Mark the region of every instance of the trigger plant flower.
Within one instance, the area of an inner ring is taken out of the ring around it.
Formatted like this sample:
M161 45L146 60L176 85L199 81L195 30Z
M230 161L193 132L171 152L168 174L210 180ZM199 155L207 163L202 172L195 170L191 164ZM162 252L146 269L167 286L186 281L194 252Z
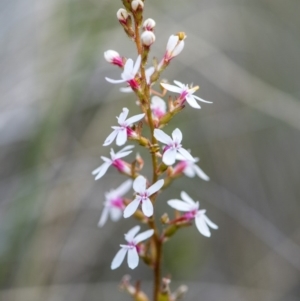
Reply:
M112 79L105 77L106 80L111 83L115 84L127 82L130 86L132 89L136 90L139 88L139 84L137 80L135 78L139 70L141 62L141 56L139 55L134 65L132 59L127 59L126 63L125 63L123 72L121 74L121 79L117 80Z
M132 181L133 180L129 179L123 183L117 188L106 193L105 194L105 199L104 208L101 215L98 225L100 227L102 227L106 222L108 218L109 215L112 221L117 221L121 218L122 214L123 211L125 207L124 205L122 196L128 192L132 186Z
M182 191L181 196L182 200L174 199L167 202L169 206L179 211L181 211L185 212L181 218L180 217L180 221L189 221L194 219L196 224L197 229L198 229L201 234L207 237L210 237L211 235L209 228L209 227L213 229L218 229L218 226L211 221L206 215L206 210L199 210L199 202L194 202L189 196L186 192Z
M174 82L176 86L164 83L161 83L161 86L167 90L173 92L178 93L180 94L178 100L179 101L179 105L181 106L187 101L190 106L194 108L200 109L201 108L199 104L198 105L197 100L206 103L213 103L205 100L195 95L193 95L199 88L199 86L191 87L182 83L178 81L174 80Z
M139 243L149 238L153 235L154 231L153 229L148 230L141 233L137 235L140 229L140 226L135 226L125 234L125 240L128 241L126 245L121 244L120 246L121 248L117 253L114 258L111 264L111 269L113 270L118 268L122 263L127 253L127 261L129 268L134 269L138 266L139 260Z
M129 111L127 108L123 108L123 110L119 117L116 117L118 121L119 126L111 126L114 130L106 139L103 145L106 146L111 144L116 137L116 143L119 147L120 146L124 145L126 142L128 137L136 136L137 134L132 130L130 126L134 123L142 119L145 115L143 112L143 114L139 114L131 117L126 120L126 119L128 115Z
M110 150L111 159L107 158L108 157L101 156L101 159L105 162L91 173L94 175L96 180L100 179L106 172L111 165L118 169L119 172L130 175L131 173L131 169L129 164L124 161L120 159L130 154L132 151L131 149L135 147L131 145L128 145L120 150L119 152L115 153L113 149Z
M142 207L142 210L145 216L149 217L153 215L153 205L149 197L161 189L164 183L163 179L159 180L152 185L148 188L146 190L146 180L143 176L139 176L134 180L133 184L133 188L136 193L136 196L134 200L130 203L129 203L125 209L123 214L124 218L127 218L134 214L140 203Z
M202 179L206 181L209 181L210 179L199 166L198 167L195 163L199 161L199 158L195 158L194 157L195 161L191 161L182 156L181 154L177 153L176 156L176 160L179 160L180 162L176 164L176 165L173 170L173 174L174 176L179 175L183 173L188 177L192 178L196 175Z
M182 135L181 131L177 128L172 133L172 138L161 130L159 129L155 129L154 132L154 137L159 141L165 144L166 144L166 146L163 151L163 155L162 159L164 164L169 166L174 164L176 159L176 154L179 153L186 159L191 161L195 161L195 160L187 150L182 147L181 143L182 139Z
M164 57L164 61L167 62L168 62L173 58L179 54L180 54L184 47L184 40L186 36L184 35L181 39L179 35L171 35L169 38L167 45L166 50Z

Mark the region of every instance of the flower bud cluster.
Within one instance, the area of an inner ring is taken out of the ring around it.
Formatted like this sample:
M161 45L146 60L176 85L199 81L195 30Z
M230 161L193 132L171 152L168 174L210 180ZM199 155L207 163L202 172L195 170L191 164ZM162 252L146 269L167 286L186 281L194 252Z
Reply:
M124 8L120 8L117 13L117 17L126 34L135 43L137 51L136 60L124 57L114 50L109 50L104 53L104 57L107 62L122 69L120 79L104 78L111 84L127 84L120 91L134 93L133 102L136 102L140 110L138 114L129 114L129 109L125 106L117 117L117 125L112 126L112 131L104 141L103 146L108 146L114 143L121 149L116 152L111 147L110 158L100 156L104 163L92 172L96 180L102 178L111 166L128 178L119 187L106 193L104 207L98 225L102 228L109 218L113 221L118 221L122 216L126 219L132 217L148 226L148 230L140 232L142 228L138 225L130 229L124 236L126 243L120 245L120 249L112 260L111 269L119 268L127 255L127 264L132 270L138 266L140 259L154 270L155 284L155 300L161 298L170 301L179 299L185 291L185 287L172 294L169 288L169 278L160 279L160 269L163 244L175 234L181 228L195 224L199 232L204 236L209 237L212 229L219 228L206 216L206 210L200 209L199 201L195 201L185 192L181 191L181 199L172 199L166 202L175 212L174 218L170 218L166 212L160 219L162 230L161 232L154 217L156 212L155 205L161 192L165 189L175 180L184 175L191 178L197 176L206 182L210 179L197 164L199 159L192 156L191 152L183 146L183 134L179 128L175 128L170 136L163 129L172 121L173 117L184 110L187 104L193 109L201 109L199 102L210 103L194 94L200 87L181 83L174 79L174 86L165 81L159 82L159 87L164 90L162 94L153 89L164 70L176 56L180 54L184 47L185 34L181 32L169 37L165 53L159 63L155 62L145 70L151 46L155 41L154 29L157 23L150 17L143 22L144 0L123 0ZM152 162L152 179L148 180L143 174L144 160L137 152L133 161L123 159L134 152L135 145L126 145L128 141L147 149ZM148 300L147 296L137 287L133 287L125 277L122 286L137 300ZM174 97L170 96L166 102L163 98L167 91L178 94ZM145 127L149 127L149 131L144 131ZM162 281L162 290L158 284ZM131 196L124 196L131 191Z

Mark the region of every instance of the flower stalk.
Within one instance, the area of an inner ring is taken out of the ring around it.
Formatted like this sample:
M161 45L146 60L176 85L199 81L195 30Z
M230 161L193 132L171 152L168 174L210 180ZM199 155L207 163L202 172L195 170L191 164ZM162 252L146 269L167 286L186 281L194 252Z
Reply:
M148 67L148 58L156 38L154 34L155 21L150 18L143 21L143 16L145 1L139 0L123 0L124 8L120 8L117 13L118 20L129 38L134 42L137 52L133 57L137 57L135 62L130 58L126 58L113 50L106 51L103 56L107 62L118 67L122 70L121 79L105 78L111 84L127 83L127 87L120 88L121 92L133 92L141 112L135 115L129 114L129 109L125 107L117 118L118 126L112 126L113 130L104 141L104 146L108 146L115 142L117 146L123 146L130 140L133 144L148 149L152 167L152 177L151 181L142 175L144 166L144 159L137 153L134 160L130 162L123 160L133 152L134 145L128 145L116 152L111 148L110 158L102 156L104 163L92 172L96 180L102 178L111 165L128 178L123 184L105 195L104 208L98 225L102 228L109 218L113 221L119 220L122 215L125 219L132 218L148 227L145 231L139 232L142 228L138 225L129 230L124 236L126 244L120 244L120 248L111 263L111 270L117 269L127 257L127 264L130 269L135 269L141 260L153 270L153 301L175 301L180 299L186 290L185 286L172 293L169 285L171 281L169 277L162 278L162 272L163 245L177 233L181 228L191 226L195 222L197 228L202 235L207 237L211 235L210 229L219 228L206 215L206 210L199 209L199 201L194 202L186 192L181 193L182 200L173 199L166 202L171 208L175 209L175 217L170 219L166 213L159 219L154 219L156 212L155 205L159 200L161 192L177 179L185 175L189 177L197 176L207 182L209 178L196 163L199 159L194 157L182 145L183 135L179 127L173 130L171 136L161 129L169 125L175 115L181 113L185 108L187 102L191 108L200 109L198 102L210 103L193 94L200 88L184 84L174 79L175 86L169 84L165 81L158 83L160 88L164 89L163 96L153 89L163 71L169 66L171 62L183 49L186 36L182 31L169 37L165 53L159 63L153 59L153 66ZM147 301L151 299L141 290L141 281L137 282L136 286L131 285L128 276L124 276L121 286L137 301ZM157 95L164 97L166 90L180 95L173 100L169 95L168 102L168 109L165 101ZM146 125L149 129L149 137L145 136L143 130ZM130 197L124 197L131 189L134 194Z

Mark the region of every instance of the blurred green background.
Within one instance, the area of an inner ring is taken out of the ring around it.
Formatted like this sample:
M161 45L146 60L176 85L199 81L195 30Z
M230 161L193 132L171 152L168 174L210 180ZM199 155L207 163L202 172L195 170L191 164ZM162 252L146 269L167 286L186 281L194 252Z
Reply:
M201 158L200 165L211 178L210 182L194 179L182 178L161 195L159 213L170 211L165 202L170 198L178 198L180 191L184 189L206 209L208 215L220 228L208 239L200 235L194 227L184 229L165 245L164 273L173 276L172 289L183 282L190 288L185 300L222 301L298 301L300 297L300 167L300 77L299 0L202 0L196 1L155 0L146 2L145 17L156 19L156 40L151 54L159 59L163 56L168 37L179 31L187 32L185 49L171 64L164 75L170 82L175 79L201 86L198 96L213 101L213 105L203 104L201 110L194 110L189 106L165 129L169 133L178 126L184 133L184 147L193 149L193 155ZM102 55L105 50L113 49L128 57L136 58L133 44L125 36L115 16L117 9L121 7L121 1L97 0L1 0L0 7L1 66L0 71L1 114L0 121L1 168L0 173L0 299L5 301L108 300L130 300L129 296L118 291L117 284L124 273L130 273L134 279L146 279L142 287L151 292L151 272L142 264L135 271L129 271L125 264L118 270L110 272L110 262L123 240L123 235L135 222L131 220L123 220L117 223L108 222L102 230L97 227L105 192L119 185L125 179L112 168L103 179L95 182L90 172L101 164L100 155L108 155L110 149L101 147L123 106L130 107L132 114L138 112L132 95L119 94L119 87L107 83L103 77L119 78L119 71L105 62Z

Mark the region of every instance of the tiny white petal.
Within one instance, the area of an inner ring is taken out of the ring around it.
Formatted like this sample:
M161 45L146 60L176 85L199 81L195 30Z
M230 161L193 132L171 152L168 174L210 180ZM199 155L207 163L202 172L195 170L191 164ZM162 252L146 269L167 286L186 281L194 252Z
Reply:
M140 67L141 61L141 55L139 55L134 66L134 67L132 72L135 76L138 71Z
M117 138L116 140L116 144L119 146L121 146L125 144L127 140L127 133L126 128L121 128L118 132Z
M114 130L105 140L103 146L105 146L109 145L113 142L116 137L118 133L118 130Z
M111 269L113 270L119 267L122 263L125 257L128 250L124 248L121 248L117 253L114 258L111 264Z
M142 210L145 216L149 217L153 215L153 205L149 198L148 198L142 202Z
M185 88L185 85L179 81L175 80L173 82L178 86L183 89Z
M133 60L129 58L129 60L128 58L124 66L124 71L131 72L132 69L133 71Z
M120 114L118 118L117 116L118 122L120 125L123 124L127 117L129 112L128 108L123 108L122 112Z
M183 171L183 172L186 176L191 178L195 177L195 171L193 167L194 166L186 166Z
M209 176L205 174L203 170L198 166L197 165L193 165L193 167L198 176L202 179L206 181L209 181L210 180Z
M173 92L177 93L181 93L182 91L182 89L173 85L168 84L164 83L160 83L161 86L167 90Z
M213 229L218 229L218 226L211 221L206 215L203 215L203 217L208 226L212 228Z
M195 220L196 226L200 233L205 236L208 237L212 236L211 235L210 231L206 223L205 222L204 218L203 220L203 215L199 215L197 216L196 216Z
M169 166L174 164L176 159L176 151L177 153L176 149L175 149L170 148L166 150L163 155L163 162L164 164Z
M122 87L121 86L120 91L124 93L129 93L133 92L132 88L130 86L128 87Z
M182 140L182 133L177 127L172 133L173 142L174 141L176 141L180 143Z
M145 231L137 235L134 239L134 240L136 244L140 243L140 242L145 240L149 238L153 235L154 231L155 230L151 229L146 231Z
M140 200L137 198L135 199L127 205L125 209L124 208L123 217L126 218L127 218L134 214L138 207L140 203Z
M126 79L122 79L116 80L105 77L106 80L111 83L116 84L126 82Z
M186 101L188 102L190 106L197 109L201 109L201 107L197 102L194 97L195 96L189 95L186 96Z
M213 102L205 100L199 97L194 95L194 99L195 98L200 101L206 103L213 103Z
M98 223L98 227L102 227L106 222L108 217L109 212L109 208L108 207L104 207L99 221Z
M172 53L172 57L174 57L181 53L182 49L183 51L184 46L184 42L183 40L179 42L175 48Z
M141 176L139 176L135 179L133 183L133 187L134 191L136 191L138 193L144 193L146 189L146 178L144 178L144 177L140 175Z
M126 124L129 125L130 125L142 119L143 117L144 119L145 114L143 113L144 114L139 114L131 117L126 120Z
M182 190L181 195L182 200L191 205L192 205L194 208L196 204L197 206L197 203L193 201L193 200L184 190L183 192Z
M159 180L152 185L147 189L148 195L150 196L160 190L164 184L164 180L162 179L160 180Z
M127 242L132 241L135 236L140 230L141 227L138 225L134 227L129 230L125 235L125 238Z
M178 152L182 155L188 160L194 162L195 162L195 160L192 156L186 149L182 148L181 148L177 150L179 151Z
M127 255L127 260L129 268L134 269L138 266L139 260L139 256L135 247L130 249L129 248Z
M167 51L172 51L178 42L179 38L177 35L171 35L168 40L167 47L166 46Z
M161 130L159 129L154 129L154 137L159 141L163 143L168 145L172 143L173 142L172 138Z
M115 222L119 220L121 218L122 214L122 210L120 208L112 207L110 210L110 214L111 220Z
M184 202L180 200L170 200L167 202L169 206L179 211L187 212L192 210L192 209L191 205Z
M106 172L111 165L111 162L106 162L104 163L99 167L97 177L96 175L95 180L97 180L101 178Z

